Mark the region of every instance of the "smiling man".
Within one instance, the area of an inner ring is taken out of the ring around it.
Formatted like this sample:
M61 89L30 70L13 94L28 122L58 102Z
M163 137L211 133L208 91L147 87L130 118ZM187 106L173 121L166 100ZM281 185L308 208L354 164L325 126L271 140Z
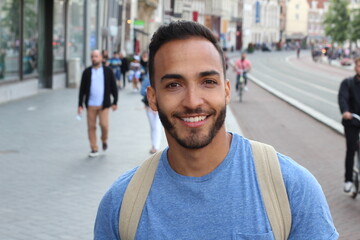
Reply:
M224 56L217 40L209 29L200 24L187 21L178 21L160 27L153 37L149 49L149 71L151 83L147 93L150 107L159 113L160 119L164 127L169 146L161 154L152 185L145 202L134 239L274 239L274 234L265 209L255 167L253 153L250 142L238 134L227 131L224 124L226 113L226 107L230 100L230 83L226 78ZM286 156L277 153L291 210L292 224L288 239L337 239L338 235L332 221L328 206L320 186L315 179L308 171ZM100 204L95 225L95 239L120 239L119 228L119 216L126 189L138 168L134 168L119 178L105 195Z

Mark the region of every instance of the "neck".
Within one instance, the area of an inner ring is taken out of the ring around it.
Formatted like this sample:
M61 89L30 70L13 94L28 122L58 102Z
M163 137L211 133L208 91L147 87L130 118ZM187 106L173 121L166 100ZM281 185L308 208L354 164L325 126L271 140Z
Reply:
M210 144L203 148L199 149L187 149L178 144L175 139L173 139L167 132L166 134L169 145L168 158L169 163L173 170L178 173L185 176L200 177L208 174L213 171L216 167L220 165L225 158L230 148L232 136L231 134L226 132L224 125L219 131Z
M101 64L95 64L97 65L93 65L93 68L97 69L101 67Z

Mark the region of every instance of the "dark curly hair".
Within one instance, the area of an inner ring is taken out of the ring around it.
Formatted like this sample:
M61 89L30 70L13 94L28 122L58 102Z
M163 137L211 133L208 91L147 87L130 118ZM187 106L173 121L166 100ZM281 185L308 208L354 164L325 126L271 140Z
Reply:
M175 40L184 40L193 37L198 37L203 38L211 42L219 53L223 66L224 78L226 78L226 69L223 51L217 39L211 31L211 30L203 25L196 22L180 20L180 21L171 22L170 24L160 26L158 30L154 34L151 40L149 47L149 56L148 67L151 86L154 87L154 59L155 55L162 45L168 42Z

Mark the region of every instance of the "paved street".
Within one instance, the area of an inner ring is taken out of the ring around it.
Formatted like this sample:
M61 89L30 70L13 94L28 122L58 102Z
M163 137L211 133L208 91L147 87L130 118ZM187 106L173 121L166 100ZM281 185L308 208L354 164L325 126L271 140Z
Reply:
M269 93L252 82L249 82L249 92L246 92L242 103L239 102L234 91L230 106L235 116L239 123L244 135L248 138L264 142L272 145L279 151L291 157L312 172L322 186L330 207L333 218L341 239L350 240L360 240L360 231L358 224L360 221L360 199L353 200L348 196L343 193L343 180L345 145L345 140L343 136L299 110ZM228 76L234 87L234 83L235 76L233 72L228 71ZM312 63L309 59L303 59L303 65ZM305 72L309 70L303 66L303 71Z
M93 238L93 226L98 204L105 191L121 173L138 165L149 156L150 144L150 130L140 94L134 93L128 88L120 92L119 107L116 112L110 112L110 126L109 147L108 151L97 158L91 159L87 157L89 150L85 117L80 121L76 120L77 102L77 89L69 89L50 91L44 90L41 94L28 98L0 105L0 236L0 240L19 240L29 239L40 240L65 239L76 240ZM229 111L226 122L227 128L232 131L240 132L236 121ZM165 136L161 144L165 147Z
M347 67L335 67L337 61L333 61L333 65L329 65L327 59L324 59L322 63L316 63L312 60L310 51L303 50L299 60L292 51L286 51L269 53L265 52L256 52L256 54L250 54L249 57L253 63L253 70L251 74L254 81L259 82L279 92L289 96L299 105L305 105L307 109L300 107L303 111L308 111L319 120L329 125L341 133L343 129L340 123L341 119L337 101L337 95L340 83L343 79L354 74L353 66Z

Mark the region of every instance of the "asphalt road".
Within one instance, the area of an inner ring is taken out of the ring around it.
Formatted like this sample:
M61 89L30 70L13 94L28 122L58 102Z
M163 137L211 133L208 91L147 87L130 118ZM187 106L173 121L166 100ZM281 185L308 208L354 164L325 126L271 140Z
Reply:
M358 226L360 220L360 198L353 200L341 190L343 186L345 140L342 135L307 114L275 96L251 81L249 83L249 91L245 93L243 103L239 102L234 90L235 82L235 74L229 69L227 77L231 80L232 92L231 109L241 128L245 137L273 145L278 151L291 157L300 164L308 169L317 179L321 185L326 197L337 229L340 235L340 239L360 240L360 230ZM329 67L314 63L305 57L301 59L286 60L292 53L256 53L249 56L253 63L252 75L283 92L281 93L296 98L304 103L310 103L320 111L331 114L338 119L340 115L339 110L331 104L325 104L325 101L333 102L337 100L333 95L320 88L322 82L322 87L332 91L336 90L341 79L341 74L345 75L349 73L332 66L328 75L317 68L325 69ZM312 83L317 85L319 89L312 89L308 88ZM311 95L323 98L323 102L313 97ZM300 92L305 92L300 97Z
M259 52L248 56L253 64L253 69L251 75L255 81L260 81L264 84L284 94L305 107L310 110L312 115L320 115L319 120L326 122L330 122L329 125L336 129L343 129L339 124L341 118L339 111L337 100L337 95L340 83L343 79L354 74L352 67L343 69L333 66L337 64L329 65L324 59L323 63L316 63L311 60L310 52L306 51L302 52L301 56L298 60L293 52L287 52L277 52L267 53Z

